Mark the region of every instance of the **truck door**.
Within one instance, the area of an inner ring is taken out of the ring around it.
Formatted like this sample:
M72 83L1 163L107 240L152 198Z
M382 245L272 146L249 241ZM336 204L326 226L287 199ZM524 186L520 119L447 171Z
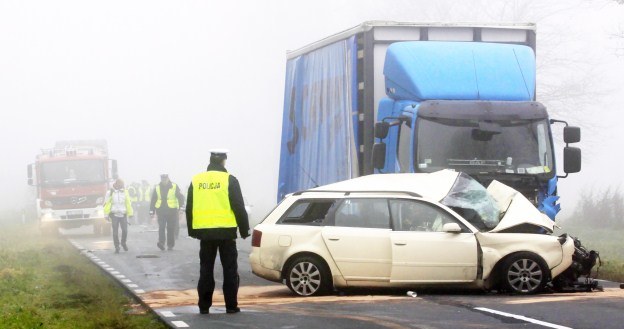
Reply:
M478 257L477 241L473 233L451 215L442 209L430 204L413 200L398 200L390 200L390 206L394 230L390 233L392 253L392 259L391 282L470 282L475 280L477 275ZM462 233L448 233L442 231L442 225L456 221L462 228Z
M387 199L355 198L344 200L338 207L334 215L333 226L329 225L323 228L323 238L331 255L343 276L348 281L359 280L388 282L391 272L390 221Z

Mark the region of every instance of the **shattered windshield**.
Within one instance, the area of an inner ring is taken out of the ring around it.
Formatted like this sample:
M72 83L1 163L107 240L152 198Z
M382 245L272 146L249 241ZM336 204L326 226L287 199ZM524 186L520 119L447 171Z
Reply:
M461 172L447 196L440 202L455 211L474 226L481 231L489 231L498 225L501 216L501 212L495 201L487 191L485 187L480 184L465 173Z
M89 183L100 183L105 181L105 174L104 161L100 160L73 160L71 161L59 161L43 163L41 169L43 184L49 186L67 185Z
M554 166L553 157L549 135L549 127L547 119L489 120L434 118L426 118L420 117L417 121L417 137L416 150L417 172L431 172L446 168L466 172L470 174L478 173L537 174L551 174Z

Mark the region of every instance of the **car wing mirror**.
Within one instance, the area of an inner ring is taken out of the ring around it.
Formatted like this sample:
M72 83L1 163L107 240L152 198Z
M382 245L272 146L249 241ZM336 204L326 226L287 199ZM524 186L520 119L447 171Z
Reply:
M447 223L443 225L442 230L443 232L452 233L460 233L462 230L458 223Z

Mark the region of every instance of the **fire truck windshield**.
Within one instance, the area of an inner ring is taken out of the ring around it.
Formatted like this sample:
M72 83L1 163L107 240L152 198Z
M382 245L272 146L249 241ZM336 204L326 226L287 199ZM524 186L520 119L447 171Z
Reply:
M100 160L72 160L70 161L58 161L42 163L41 166L41 181L43 185L52 186L91 183L101 183L105 181L105 174L104 161Z

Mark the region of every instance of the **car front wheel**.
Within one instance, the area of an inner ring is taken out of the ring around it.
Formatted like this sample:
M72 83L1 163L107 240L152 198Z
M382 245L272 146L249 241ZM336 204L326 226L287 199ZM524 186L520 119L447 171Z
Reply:
M323 294L329 290L330 284L330 280L329 271L324 263L313 257L305 256L296 259L295 261L291 262L286 272L286 283L290 290L300 296L311 296Z
M548 271L547 267L543 261L535 255L528 253L519 253L512 256L506 260L503 267L502 278L504 288L513 293L518 294L532 294L542 290L547 281L548 275Z

